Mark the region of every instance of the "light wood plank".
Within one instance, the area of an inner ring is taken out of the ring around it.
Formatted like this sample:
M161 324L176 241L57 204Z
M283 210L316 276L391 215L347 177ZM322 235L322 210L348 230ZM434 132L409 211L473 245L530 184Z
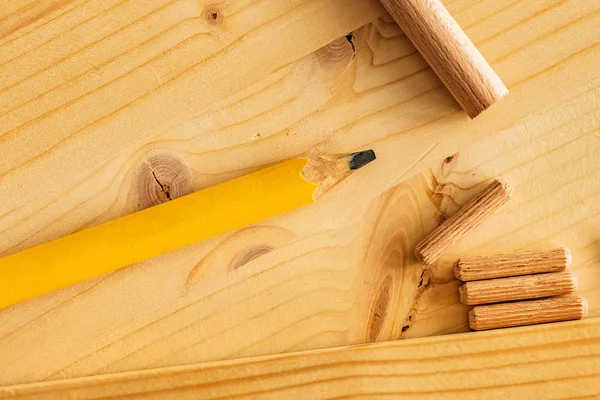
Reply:
M392 398L415 399L495 399L518 398L571 399L600 397L598 378L600 374L600 319L595 318L574 323L559 323L539 326L418 339L257 358L109 375L11 387L0 388L0 399L44 400L59 399L199 399L317 399L362 398L367 399Z
M376 19L382 12L376 1L232 1L224 5L225 19L217 28L201 18L204 3L152 1L143 3L91 0L54 21L42 18L31 32L2 39L0 91L0 128L5 134L0 136L1 250L5 255L153 204L143 193L157 191L156 182L143 180L148 163L156 167L179 195L237 176L275 161L309 152L336 153L370 146L378 153L377 167L358 171L313 206L139 264L0 312L0 384L12 384L464 331L467 327L466 307L458 303L458 283L452 277L452 263L462 255L562 246L571 247L581 293L589 299L590 314L600 316L600 271L597 251L600 183L598 179L600 4L593 0L451 2L448 7L512 91L508 97L471 123L388 16ZM412 247L428 231L484 187L484 180L503 174L515 185L515 198L432 267L426 269L412 259ZM173 76L201 59L205 62L178 79ZM110 113L141 95L146 96L121 111ZM352 45L342 36L354 30Z
M67 9L75 5L71 3L81 3L83 0L5 0L0 7L0 41L15 32L22 29L27 30L30 26L35 25L37 21L58 11L63 12Z

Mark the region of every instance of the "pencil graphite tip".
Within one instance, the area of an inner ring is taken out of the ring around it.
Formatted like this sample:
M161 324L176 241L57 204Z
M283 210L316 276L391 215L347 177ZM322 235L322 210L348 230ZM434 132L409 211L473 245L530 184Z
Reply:
M349 169L354 170L358 169L362 167L376 159L375 151L371 150L366 150L351 154L349 162Z

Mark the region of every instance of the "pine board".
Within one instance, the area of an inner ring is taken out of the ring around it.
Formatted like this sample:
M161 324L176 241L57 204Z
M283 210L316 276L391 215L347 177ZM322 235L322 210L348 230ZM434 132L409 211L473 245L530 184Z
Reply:
M159 369L0 388L0 399L40 400L63 399L79 400L92 399L291 399L387 399L391 398L414 399L533 399L591 399L600 397L598 378L600 374L600 319L596 318L584 321L428 338L357 346Z
M512 95L471 122L376 1L339 0L194 2L190 1L78 0L35 2L10 0L0 13L0 189L0 253L9 254L168 199L206 187L284 159L310 153L333 153L373 147L379 160L337 186L314 205L0 311L0 383L4 385L457 332L466 330L466 308L458 303L457 282L451 277L451 264L461 255L565 245L572 248L581 293L589 299L591 315L600 316L600 273L597 248L600 182L598 178L600 4L595 0L492 1L453 0L445 3L509 87ZM501 175L513 180L516 198L436 264L428 269L414 262L411 251L417 240L479 190L487 179Z

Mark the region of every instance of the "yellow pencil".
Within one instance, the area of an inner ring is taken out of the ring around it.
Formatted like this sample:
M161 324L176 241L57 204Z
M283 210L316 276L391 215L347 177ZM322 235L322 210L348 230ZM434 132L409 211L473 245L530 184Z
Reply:
M259 221L311 203L324 192L347 176L352 170L360 168L375 159L375 153L371 150L350 154L318 157L310 159L292 159L244 176L168 202L158 205L23 251L0 259L0 309L17 303L126 266Z

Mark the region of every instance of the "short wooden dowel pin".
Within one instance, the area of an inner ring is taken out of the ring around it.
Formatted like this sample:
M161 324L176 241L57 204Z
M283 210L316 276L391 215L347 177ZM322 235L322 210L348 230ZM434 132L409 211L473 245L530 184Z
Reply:
M460 300L463 304L471 305L490 304L517 300L532 299L568 294L577 290L577 280L575 276L572 272L559 272L553 273L531 275L506 278L501 278L479 281L466 282L459 288Z
M506 181L494 180L479 194L471 200L456 213L445 221L418 243L414 250L414 254L418 260L426 264L432 264L439 259L444 252L452 245L459 241L465 234L478 225L487 217L509 200L512 190L510 186Z
M520 326L581 319L587 314L588 308L588 304L585 298L575 295L561 296L538 300L532 300L488 305L476 306L469 312L469 326L474 330L485 330Z
M532 274L563 271L571 266L572 260L571 253L568 248L558 248L554 249L518 252L514 253L483 256L478 256L464 257L458 260L454 267L454 274L456 278L465 281L470 281L506 277L526 275Z

